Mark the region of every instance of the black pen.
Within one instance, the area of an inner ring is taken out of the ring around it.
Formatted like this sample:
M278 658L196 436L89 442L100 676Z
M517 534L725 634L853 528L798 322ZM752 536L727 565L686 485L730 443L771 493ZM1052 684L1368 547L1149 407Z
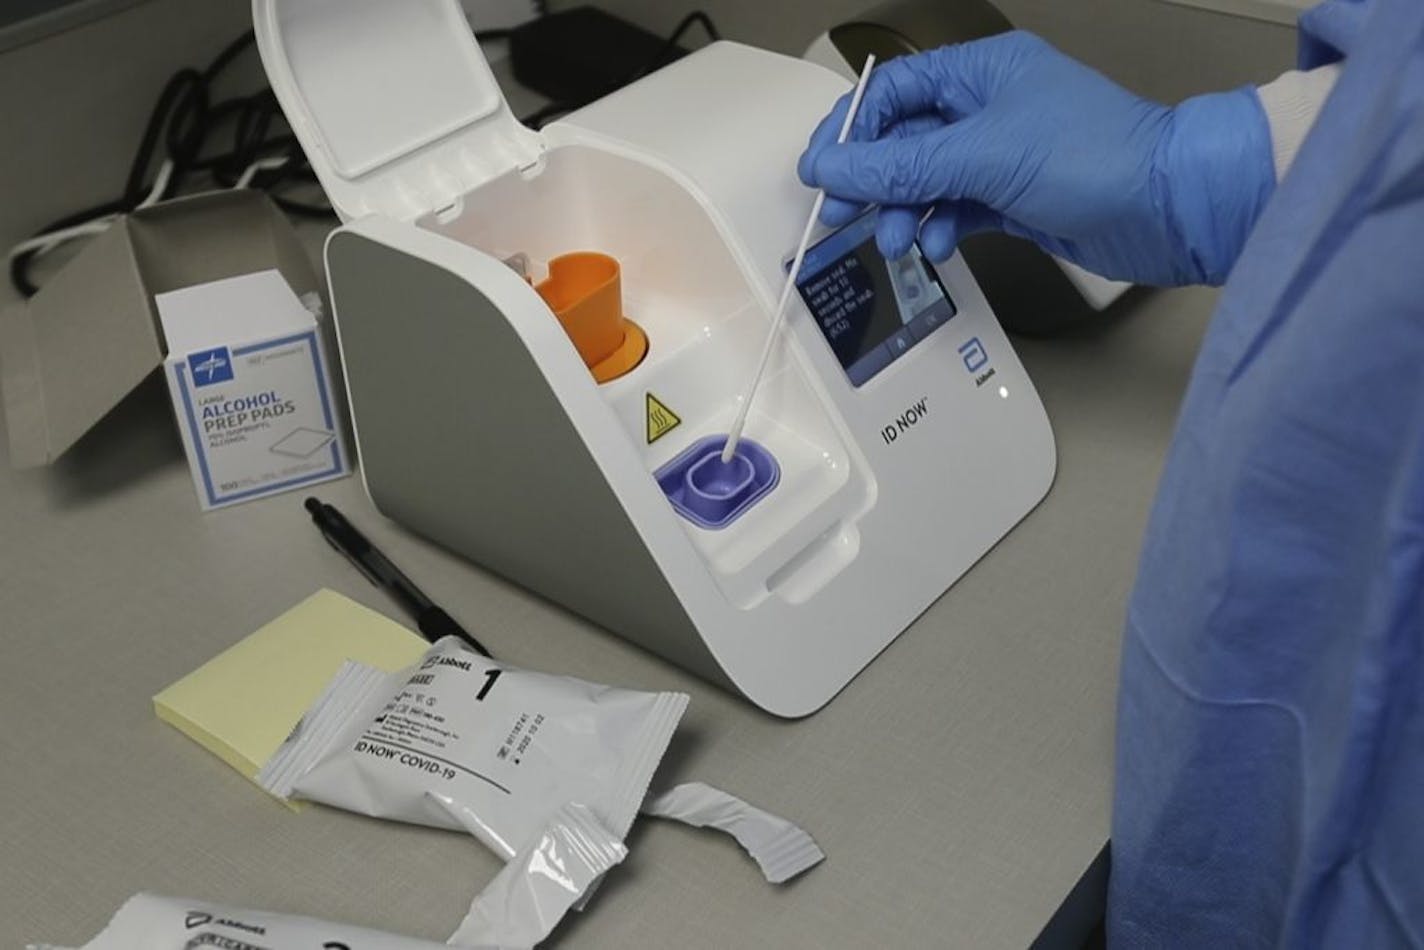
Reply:
M373 584L386 588L414 618L422 635L432 643L445 636L456 636L481 655L490 658L490 653L441 608L436 605L405 575L347 520L335 507L308 496L304 504L324 538L337 550L347 557Z

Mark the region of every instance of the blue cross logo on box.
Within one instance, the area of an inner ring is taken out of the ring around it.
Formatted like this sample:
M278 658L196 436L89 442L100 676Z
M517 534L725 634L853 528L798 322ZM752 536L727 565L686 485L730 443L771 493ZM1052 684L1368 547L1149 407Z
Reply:
M958 352L961 356L967 370L971 373L976 373L988 363L987 353L979 339L975 337L958 347Z
M231 381L234 377L230 353L226 347L219 347L214 349L190 354L188 362L195 386L200 387L222 382Z

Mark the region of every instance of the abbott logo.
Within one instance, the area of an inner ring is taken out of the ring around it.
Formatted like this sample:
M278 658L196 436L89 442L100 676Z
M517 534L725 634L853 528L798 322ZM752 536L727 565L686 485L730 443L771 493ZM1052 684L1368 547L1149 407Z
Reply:
M191 354L187 360L196 386L201 387L221 382L229 381L234 378L230 354L226 346Z
M958 347L958 352L961 356L966 370L972 373L976 373L988 363L987 353L979 339L975 337Z
M976 387L981 387L996 375L995 367L988 366L989 358L983 344L976 336L957 348L967 372L973 376Z

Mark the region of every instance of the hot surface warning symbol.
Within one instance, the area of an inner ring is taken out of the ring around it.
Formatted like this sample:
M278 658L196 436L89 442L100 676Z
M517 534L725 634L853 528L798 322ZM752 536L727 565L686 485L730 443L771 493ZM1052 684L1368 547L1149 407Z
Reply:
M651 444L678 426L683 420L649 391L646 395L646 421L647 443Z

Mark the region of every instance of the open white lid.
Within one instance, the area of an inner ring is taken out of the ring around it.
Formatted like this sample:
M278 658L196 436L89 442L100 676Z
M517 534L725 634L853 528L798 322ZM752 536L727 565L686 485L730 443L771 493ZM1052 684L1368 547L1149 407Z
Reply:
M344 221L375 213L406 220L456 205L464 193L509 170L535 164L542 149L541 136L521 125L512 114L456 0L252 0L256 39L271 86L330 201Z

